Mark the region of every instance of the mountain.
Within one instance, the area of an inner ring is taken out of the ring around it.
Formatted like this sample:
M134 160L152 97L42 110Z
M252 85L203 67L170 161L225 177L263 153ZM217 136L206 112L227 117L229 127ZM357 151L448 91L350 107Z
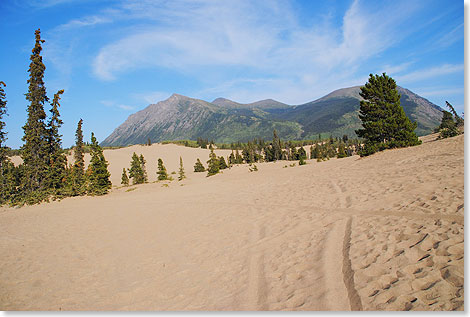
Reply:
M217 98L211 103L228 109L255 109L255 108L264 110L269 109L286 109L292 107L288 105L277 101L272 99L268 99L259 101L253 103L245 104L238 103L234 101L228 99L222 98Z
M360 100L364 100L359 95L361 86L357 86L336 90L321 98L311 102L296 106L290 109L277 111L272 113L271 119L297 122L302 125L303 132L301 137L305 139L311 139L316 137L320 133L328 133L338 136L345 134L352 136L361 125L359 117ZM431 133L435 127L439 125L442 117L441 108L407 89L398 86L397 89L401 96L400 100L406 114L412 121L418 121L418 126L416 132L419 136Z
M268 113L256 107L230 106L230 101L225 102L226 106L222 106L201 100L174 94L166 100L150 105L144 109L132 115L102 142L102 146L114 146L144 143L150 138L152 142L158 142L166 140L196 139L199 137L211 139L220 142L246 141L251 139L255 136L267 139L272 137L272 132L274 128L287 138L299 138L301 133L300 124L283 120L273 120L268 117Z
M238 103L224 98L218 98L210 103L205 101L175 94L166 100L150 105L144 109L129 116L127 120L113 131L102 143L103 146L119 146L144 143L150 138L153 143L168 140L196 139L200 137L226 143L251 140L255 138L271 139L273 129L277 130L279 136L284 139L314 139L321 133L329 135L340 136L344 134L355 137L355 130L362 126L359 117L360 86L336 90L321 98L301 105L291 106L269 99L247 104ZM398 91L401 95L401 103L406 113L412 121L418 121L417 135L423 135L431 133L434 128L439 125L442 115L441 108L405 88L398 87Z

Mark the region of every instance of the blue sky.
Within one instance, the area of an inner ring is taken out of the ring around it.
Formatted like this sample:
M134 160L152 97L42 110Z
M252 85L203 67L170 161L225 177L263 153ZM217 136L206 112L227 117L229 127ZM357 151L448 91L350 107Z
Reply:
M34 30L40 27L44 43L43 57L46 67L46 88L50 97L60 89L65 89L60 109L64 125L61 130L65 147L72 146L77 122L83 117L85 138L94 130L99 141L103 140L132 113L177 93L209 101L221 96L243 103L270 98L290 104L299 104L314 100L336 89L365 84L369 74L386 72L396 80L398 85L405 87L443 107L447 99L460 112L464 111L464 2L447 0L339 1L260 1L238 0L231 1L85 0L1 0L0 5L0 80L6 82L8 147L19 148L22 144L23 126L26 120L26 99L29 57L34 44Z

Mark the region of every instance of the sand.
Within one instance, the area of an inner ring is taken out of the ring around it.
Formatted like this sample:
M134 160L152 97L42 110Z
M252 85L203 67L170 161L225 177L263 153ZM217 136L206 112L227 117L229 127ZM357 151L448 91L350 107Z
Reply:
M286 161L257 164L259 172L249 172L247 165L239 165L207 179L204 173L192 173L192 167L198 156L205 164L209 151L170 145L137 146L104 152L110 163L113 185L119 185L122 168L128 166L132 152L143 153L147 160L149 179L154 182L157 158L162 157L169 171L177 171L181 154L189 178L181 182L150 183L126 188L115 187L110 194L100 197L79 197L16 209L3 207L0 213L0 310L11 310L464 310L464 136L436 141L430 135L421 146L382 152L366 158L352 157L321 162L307 160L308 165L291 167Z

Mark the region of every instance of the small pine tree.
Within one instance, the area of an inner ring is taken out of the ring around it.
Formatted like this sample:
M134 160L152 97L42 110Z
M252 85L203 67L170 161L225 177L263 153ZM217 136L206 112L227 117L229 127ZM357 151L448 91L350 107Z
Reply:
M86 193L85 180L84 147L82 127L83 121L84 120L80 119L77 125L76 134L76 143L74 149L74 164L71 169L69 178L70 182L70 195L74 196L77 195L83 195Z
M199 158L198 158L194 166L194 172L205 172L206 169L204 167Z
M50 121L49 121L47 126L48 132L48 138L47 142L49 147L48 183L48 187L52 194L59 196L64 196L64 189L65 185L64 180L66 176L67 159L61 147L61 136L58 129L62 126L63 122L60 118L59 110L60 104L60 95L64 93L64 90L59 90L54 96L52 104Z
M228 165L227 165L225 160L223 156L222 156L218 158L219 160L219 168L220 170L228 168Z
M443 110L443 116L441 122L441 123L437 129L439 133L439 138L446 138L455 136L459 135L459 131L456 123L453 116L450 112Z
M209 155L209 160L207 161L208 165L208 170L207 168L208 173L207 175L208 177L216 174L219 173L220 168L219 167L219 160L218 160L216 155L213 150L213 148L211 148L211 151Z
M107 194L112 185L110 179L109 181L110 174L107 168L108 167L108 163L105 158L102 149L99 145L96 138L93 132L91 134L91 158L90 163L87 174L88 178L88 187L87 192L91 195L102 195Z
M123 168L122 176L121 180L121 184L124 186L129 186L129 179L125 168Z
M160 181L164 180L168 180L169 179L168 176L167 171L165 167L161 158L159 158L158 161L158 166L157 175L158 175L157 179Z
M345 146L344 143L340 143L338 150L337 157L338 158L343 158L348 156L346 152Z
M148 179L146 168L145 163L146 165L146 159L145 161L144 157L142 153L139 158L140 163L142 172L143 182L143 183L147 183Z
M132 182L134 185L137 184L141 184L145 182L145 176L144 172L142 168L142 163L138 155L134 152L132 156L130 165L129 174L129 178L132 178Z
M184 170L182 157L180 155L180 164L178 180L179 181L184 180L182 179L186 178Z

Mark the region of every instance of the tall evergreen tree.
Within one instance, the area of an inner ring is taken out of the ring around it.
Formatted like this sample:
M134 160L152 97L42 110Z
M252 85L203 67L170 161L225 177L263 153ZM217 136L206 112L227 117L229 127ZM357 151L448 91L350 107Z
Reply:
M199 158L198 158L194 166L194 172L205 172L205 168L201 162Z
M168 180L168 176L167 171L165 167L161 158L159 158L158 161L158 168L157 173L158 177L157 178L159 181L164 180Z
M110 174L107 168L108 167L108 163L105 158L102 149L99 145L93 132L91 134L91 158L90 163L87 174L88 178L88 194L95 195L102 195L107 194L112 185L110 179L109 181Z
M22 190L26 198L26 203L35 203L39 202L45 198L45 190L44 186L46 179L48 159L47 131L45 121L46 115L44 109L44 104L49 100L46 94L46 90L43 79L45 70L41 54L42 48L41 44L45 42L40 38L40 29L35 31L35 45L30 56L29 77L28 81L29 87L26 98L30 103L27 110L28 115L26 124L23 126L24 134L23 139L24 143L21 154L23 161L23 171Z
M365 99L360 102L360 110L359 117L362 121L363 128L356 131L357 135L365 139L365 149L361 152L361 156L373 154L375 152L388 148L403 147L417 145L421 143L414 132L418 123L412 123L405 113L400 103L400 96L396 88L396 82L384 73L380 76L370 74L369 81L361 89L360 95Z
M4 89L2 88L7 86L6 85L3 81L0 81L0 175L3 175L2 171L4 170L2 169L4 162L8 159L7 154L7 152L8 148L6 147L7 133L5 130L6 123L2 120L4 120L4 115L7 115L7 109L6 105L7 105L6 95Z
M145 161L144 157L142 153L139 158L140 164L141 164L141 168L143 176L143 183L147 183L148 179L146 168L145 163L146 165L146 159Z
M273 139L272 144L274 160L281 160L282 158L282 146L281 141L277 134L276 130L273 130Z
M63 94L64 90L59 90L54 96L51 109L51 117L47 125L48 131L48 139L47 141L49 149L48 181L48 187L54 195L61 195L65 184L67 161L65 154L62 149L62 143L61 136L58 129L62 126L63 122L60 118L59 108L60 106L60 95Z
M207 161L208 165L207 172L208 170L207 176L211 176L216 174L219 173L220 168L219 167L219 160L218 160L216 155L214 152L213 148L211 148L211 151L209 155L209 160Z
M123 168L123 170L121 180L121 184L124 186L129 186L129 179L125 168Z
M7 114L7 106L6 95L3 87L7 87L3 81L0 81L0 205L7 203L10 199L13 189L13 182L11 177L12 175L12 168L14 168L7 155L7 151L8 149L6 145L7 136L7 132L5 130L6 123L2 120L4 120L3 116Z
M142 168L142 163L138 155L134 152L132 156L129 172L129 178L132 178L132 183L135 184L141 184L145 182L145 176L144 172Z
M180 155L180 164L178 180L179 181L184 180L182 179L186 178L184 170L182 157Z
M84 148L82 126L84 120L80 119L77 125L76 134L75 133L76 141L74 151L74 163L70 171L70 178L71 194L75 196L76 195L83 195L86 193L85 178Z

